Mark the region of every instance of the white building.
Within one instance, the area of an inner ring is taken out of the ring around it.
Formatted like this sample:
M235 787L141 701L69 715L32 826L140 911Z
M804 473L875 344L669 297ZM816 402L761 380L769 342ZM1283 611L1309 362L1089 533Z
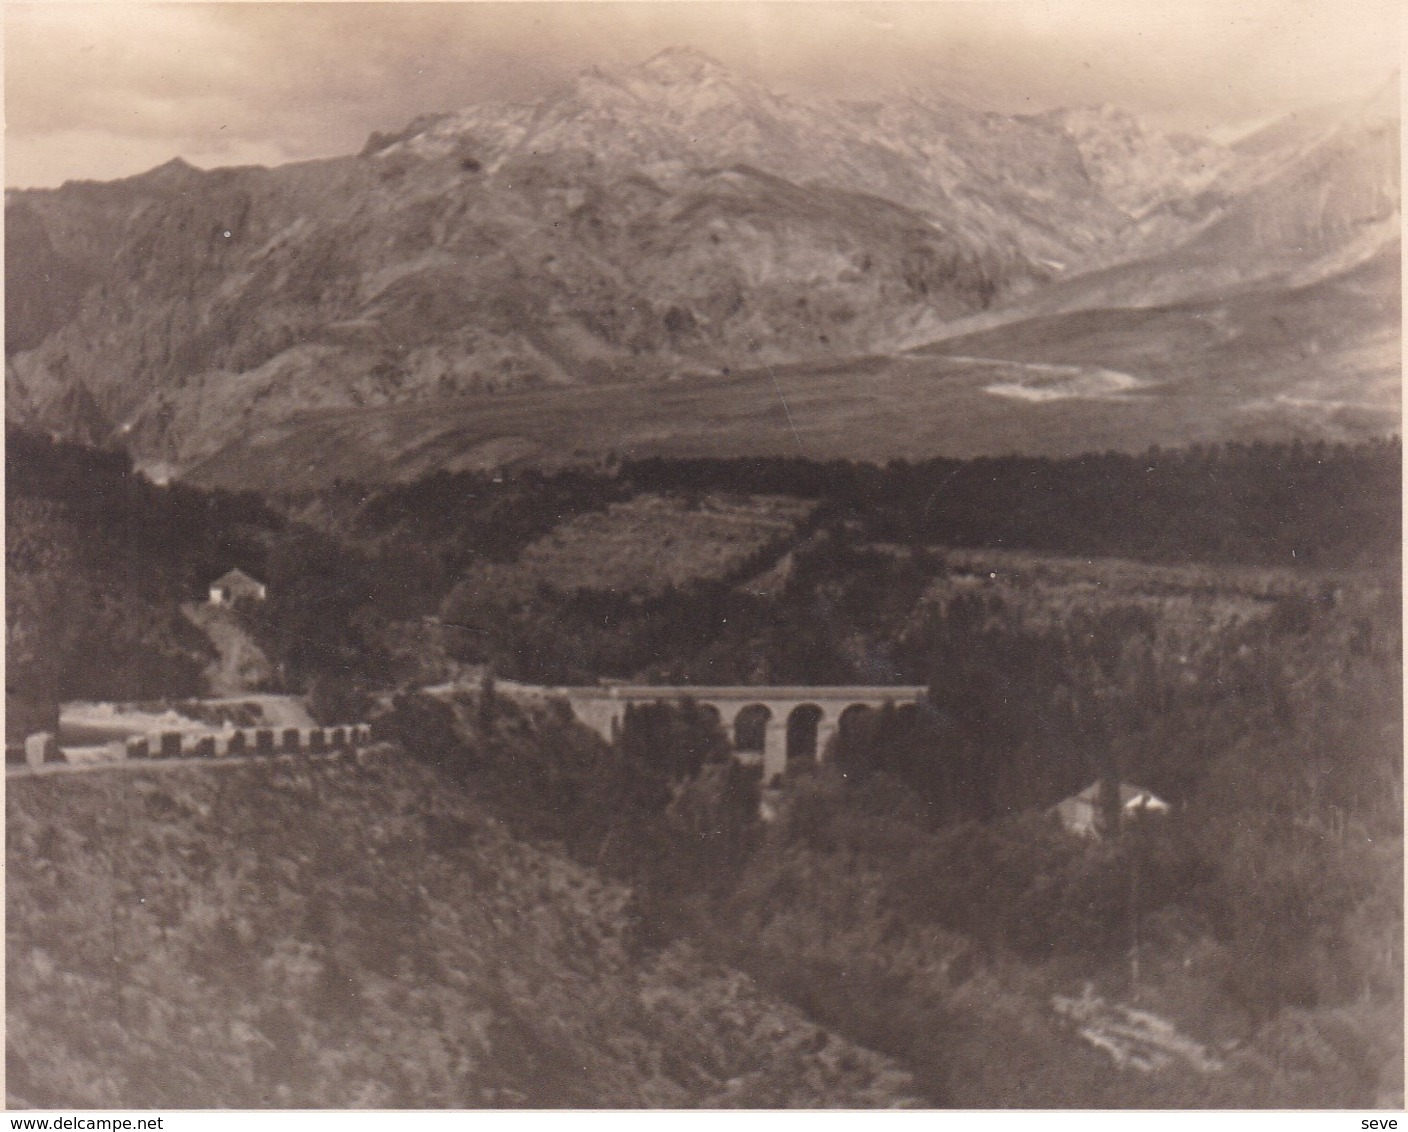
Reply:
M264 601L267 595L265 585L238 568L234 568L210 584L209 603L213 605L231 605L240 600Z
M1050 812L1059 817L1065 830L1084 836L1099 836L1100 782L1098 781L1053 807ZM1121 821L1126 822L1147 814L1160 814L1168 812L1169 805L1147 790L1123 782L1119 787Z

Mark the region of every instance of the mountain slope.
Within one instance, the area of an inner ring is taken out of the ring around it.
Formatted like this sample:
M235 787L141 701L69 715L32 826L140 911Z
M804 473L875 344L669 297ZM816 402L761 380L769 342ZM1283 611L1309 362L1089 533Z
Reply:
M909 1076L892 1063L821 1028L747 979L683 946L638 958L630 948L629 891L550 851L515 840L446 774L384 752L346 763L327 760L102 772L11 781L8 785L7 1088L11 1107L244 1108L289 1107L880 1107L914 1102Z
M1137 220L1172 202L1184 203L1206 189L1220 176L1238 164L1238 154L1208 140L1188 135L1164 135L1146 128L1132 114L1107 104L1052 111L1041 117L1069 135L1080 151L1086 171L1105 197Z
M277 491L318 488L335 480L413 479L436 471L600 460L610 455L775 455L874 460L1029 453L1054 456L1231 441L1314 439L1353 441L1397 433L1399 420L1398 257L1394 248L1358 268L1310 286L1150 308L1080 311L1033 318L893 356L756 368L735 375L645 386L621 384L469 396L432 405L308 413L241 438L189 471L195 482Z
M1397 254L1400 219L1400 149L1397 104L1380 93L1374 97L1272 133L1265 145L1253 146L1254 162L1226 167L1201 193L1153 210L1120 236L1123 262L1053 282L1050 286L950 327L949 334L976 330L1036 315L1095 308L1155 306L1192 299L1214 300L1246 288L1274 289L1311 283L1387 253ZM1167 207L1181 207L1195 223L1170 245L1162 224Z
M613 74L594 70L534 105L487 104L418 119L394 136L373 135L361 155L278 167L198 171L178 161L114 184L8 194L7 414L66 436L126 447L152 472L185 474L222 454L325 414L356 414L374 437L399 430L421 410L456 417L480 396L613 386L646 390L645 403L662 409L680 399L662 381L714 382L789 365L832 373L848 359L891 356L948 337L1062 312L1219 301L1247 287L1273 294L1335 276L1385 251L1398 229L1397 109L1384 97L1249 139L1240 149L1158 132L1111 107L1022 116L983 113L931 95L843 103L778 95L685 48ZM468 451L427 441L426 452L473 466L529 456L533 443L512 432ZM366 475L406 465L400 448L356 461ZM1377 316L1359 329L1375 356L1391 323ZM688 419L656 419L650 427L667 437L698 427ZM1015 425L1002 432L1020 447L1046 443ZM1092 421L1089 443L1106 442L1110 428ZM854 390L849 411L864 413L865 392Z
M478 174L448 156L396 170L353 158L277 170L228 170L208 175L200 190L137 208L107 278L72 321L11 361L16 399L51 427L72 428L75 414L62 399L81 384L123 438L145 456L185 465L238 434L304 410L421 401L485 389L661 377L671 373L825 354L865 352L981 308L1027 264L949 235L898 204L820 186L802 187L746 166L687 170L665 185L630 170L601 169L578 159L527 158Z
M1132 376L1138 384L1131 395L1159 405L1161 423L1173 441L1201 415L1206 424L1180 439L1208 439L1209 427L1223 440L1275 434L1344 441L1396 432L1400 413L1399 250L1395 242L1351 269L1303 286L1241 289L1223 298L1202 298L1160 306L1072 311L1009 323L998 328L943 340L919 351L928 356L997 358L1031 366L1107 367Z

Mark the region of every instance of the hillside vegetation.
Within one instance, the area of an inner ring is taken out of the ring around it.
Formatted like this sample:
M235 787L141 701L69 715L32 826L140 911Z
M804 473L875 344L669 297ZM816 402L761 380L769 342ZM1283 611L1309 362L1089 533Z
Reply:
M283 502L287 515L257 497L149 484L126 460L11 429L7 457L10 690L12 700L143 698L198 691L214 648L179 612L179 602L202 599L209 580L236 564L268 583L270 600L240 614L241 627L269 660L271 690L332 693L443 679L461 664L488 664L514 678L566 684L609 676L683 682L915 682L928 677L922 656L896 649L926 588L956 570L946 562L954 547L1124 559L1217 573L1185 574L1173 587L1195 595L1226 587L1229 566L1287 571L1275 597L1358 585L1344 573L1396 568L1400 530L1400 445L1249 445L1051 460L1023 457L874 465L775 458L634 461L615 467L510 476L441 472L416 482L377 488L349 483Z
M207 637L181 615L180 603L198 595L232 560L250 559L260 537L275 533L283 521L255 497L203 492L183 487L159 488L133 472L128 458L8 428L6 438L6 648L7 734L52 727L58 701L78 698L137 699L198 694L203 690L202 670L216 654Z
M383 751L353 762L305 761L101 773L11 781L7 791L7 1101L12 1108L675 1107L867 1106L917 1102L909 1076L890 1061L841 1039L738 973L684 944L645 954L634 945L629 889L575 864L550 848L513 839L447 771Z
M912 1096L933 1105L1302 1107L1402 1103L1402 647L1398 446L1249 445L1167 452L876 465L784 459L660 461L507 478L461 471L380 490L347 483L276 513L260 500L151 486L120 459L24 436L11 450L11 567L26 584L45 576L36 551L67 546L55 584L144 579L105 647L140 656L176 594L237 549L272 592L240 622L315 713L383 708L377 726L405 752L387 761L209 767L12 781L8 875L12 1090L28 1103L169 1104L884 1104ZM765 795L701 704L640 706L610 747L559 705L518 706L496 688L495 675L557 684L617 676L668 683L914 683L931 689L921 705L847 715L820 768L793 764L782 795ZM1170 812L1091 841L1066 834L1048 808L1099 780L1154 790ZM1070 1021L1135 1010L1179 1053L1166 1066L1122 1069ZM106 687L77 635L56 637L76 686ZM9 630L22 643L65 610L19 604ZM468 666L483 666L453 694L412 693ZM58 515L66 543L37 532L35 516ZM486 1011L508 1029L462 1029ZM103 570L109 545L126 574Z
M794 768L772 824L759 821L755 780L722 760L725 740L707 713L688 705L635 714L613 750L551 710L525 714L489 687L448 702L403 698L386 725L413 749L440 759L520 836L549 841L631 883L638 941L649 950L685 938L735 964L817 1021L902 1062L931 1103L961 1107L1395 1107L1402 1097L1401 740L1393 644L1345 657L1321 622L1277 634L1285 668L1310 674L1285 694L1268 668L1261 693L1212 674L1253 639L1233 633L1191 662L1128 676L1128 701L1169 699L1166 713L1130 714L1115 731L1038 741L1063 698L1120 699L1121 690L1081 669L1059 687L1039 665L961 711L991 659L980 654L918 712L872 712L843 730L825 768ZM1157 785L1173 812L1103 841L1071 836L1042 811L1072 782L1111 771ZM1182 1055L1150 1073L1119 1066L1059 1016L1059 1000L1084 997L1146 1012L1175 1033ZM1014 652L1033 643L1000 618L987 632Z
M544 584L562 592L583 589L651 594L693 582L753 572L747 568L755 556L765 557L768 547L786 541L811 509L806 502L783 498L729 498L716 495L685 498L643 494L600 513L591 513L555 528L550 535L526 548L513 569L522 585Z

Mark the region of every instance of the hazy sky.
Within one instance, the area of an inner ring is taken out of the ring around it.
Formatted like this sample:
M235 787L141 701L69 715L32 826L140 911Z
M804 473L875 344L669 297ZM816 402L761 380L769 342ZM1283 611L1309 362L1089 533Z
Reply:
M1369 95L1398 67L1400 0L952 0L914 2L654 2L5 4L6 185L54 185L71 178L107 179L137 173L179 155L199 166L285 161L357 151L372 130L397 129L418 114L495 98L530 99L561 85L586 66L621 68L677 43L695 46L740 72L785 91L858 95L905 86L942 90L974 105L1010 111L1101 101L1122 105L1162 125L1219 132L1315 103Z

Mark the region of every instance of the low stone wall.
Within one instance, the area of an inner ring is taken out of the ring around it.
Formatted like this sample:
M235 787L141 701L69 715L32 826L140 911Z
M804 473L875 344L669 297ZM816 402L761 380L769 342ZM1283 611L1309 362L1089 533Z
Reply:
M111 741L106 745L107 763L151 758L168 759L212 759L249 755L269 757L279 754L317 754L358 749L372 743L372 727L365 723L326 727L302 728L245 728L207 732L169 731ZM53 733L41 732L28 737L22 745L7 746L7 765L34 768L50 763L68 762Z

